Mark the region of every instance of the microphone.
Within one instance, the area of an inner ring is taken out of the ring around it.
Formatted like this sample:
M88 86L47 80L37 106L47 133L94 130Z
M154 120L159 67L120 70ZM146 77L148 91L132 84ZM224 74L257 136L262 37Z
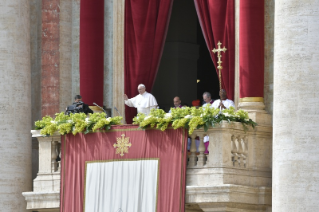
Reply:
M121 117L121 115L117 108L114 106L114 108L118 113L120 115Z
M93 103L93 104L104 111L107 117L107 113L104 109L104 108L101 107L94 102Z

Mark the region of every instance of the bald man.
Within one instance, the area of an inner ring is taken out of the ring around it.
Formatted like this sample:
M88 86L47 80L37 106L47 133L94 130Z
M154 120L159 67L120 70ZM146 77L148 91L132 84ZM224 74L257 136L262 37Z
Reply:
M173 100L174 104L174 108L182 108L181 101L180 97L176 96L176 98L175 96ZM171 110L169 110L169 113L171 113Z
M130 107L134 107L137 108L137 112L139 113L143 113L147 115L150 113L151 109L153 109L157 108L157 102L154 96L146 91L146 88L144 84L139 84L138 86L138 90L139 94L136 96L130 99L129 99L127 95L125 93L124 96L125 104Z

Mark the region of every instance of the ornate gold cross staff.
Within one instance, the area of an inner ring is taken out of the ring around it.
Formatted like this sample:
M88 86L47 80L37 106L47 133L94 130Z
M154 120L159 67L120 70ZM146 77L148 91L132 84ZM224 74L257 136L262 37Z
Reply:
M221 57L222 57L221 52L223 51L225 53L227 49L224 47L222 48L220 47L222 43L221 44L219 40L217 44L218 45L218 49L215 49L215 48L212 50L214 54L215 53L217 52L218 62L217 61L218 65L217 67L219 71L219 85L221 91L222 88L221 69L224 68L220 65L222 64Z

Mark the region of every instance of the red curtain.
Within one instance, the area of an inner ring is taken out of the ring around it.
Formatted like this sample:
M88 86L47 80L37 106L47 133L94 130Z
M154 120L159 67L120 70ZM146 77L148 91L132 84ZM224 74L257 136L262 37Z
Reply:
M100 105L103 105L103 97L104 75L104 0L81 0L80 17L80 95L82 95L83 101L91 106L95 102Z
M138 94L137 87L141 83L145 84L147 92L151 92L158 69L160 60L162 53L167 32L168 24L170 17L173 0L126 0L125 3L125 92L130 99ZM131 124L133 118L137 113L135 108L130 108L126 106L125 110L126 122Z
M85 135L81 133L74 136L70 134L62 136L61 151L61 175L60 212L78 212L83 211L84 192L85 180L85 161L121 160L140 159L151 158L159 158L159 176L157 198L157 212L171 212L184 211L185 199L185 187L187 149L187 131L183 129L173 130L175 129L168 129L164 132L157 130L144 130L140 129L135 125L124 125L120 126L114 126L110 131L106 132L91 133ZM113 146L123 134L128 137L131 144L132 144L127 153L122 157L118 154Z
M234 0L194 0L195 5L201 27L207 46L215 66L218 74L217 63L218 59L217 57L217 53L213 54L212 50L217 47L218 40L222 43L221 48L226 47L227 49L226 53L222 53L222 86L227 92L228 99L234 99L234 80L235 48L235 9Z
M264 97L264 0L241 0L240 3L240 58L240 98L249 97Z

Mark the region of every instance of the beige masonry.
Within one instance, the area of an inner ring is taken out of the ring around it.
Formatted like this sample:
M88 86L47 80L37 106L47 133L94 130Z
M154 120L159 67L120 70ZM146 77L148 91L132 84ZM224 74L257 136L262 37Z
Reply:
M32 184L31 173L32 169L31 164L31 139L30 134L31 126L31 95L30 34L30 7L29 0L11 0L9 1L0 1L0 115L1 119L0 128L0 158L1 162L0 175L0 211L12 212L14 211L21 212L26 211L26 203L21 193L32 189Z
M319 85L319 13L319 0L306 1L292 0L275 1L275 24L274 73L274 113L273 130L274 128L273 140L273 211L277 212L318 211L319 195L319 129L319 93L318 89Z

